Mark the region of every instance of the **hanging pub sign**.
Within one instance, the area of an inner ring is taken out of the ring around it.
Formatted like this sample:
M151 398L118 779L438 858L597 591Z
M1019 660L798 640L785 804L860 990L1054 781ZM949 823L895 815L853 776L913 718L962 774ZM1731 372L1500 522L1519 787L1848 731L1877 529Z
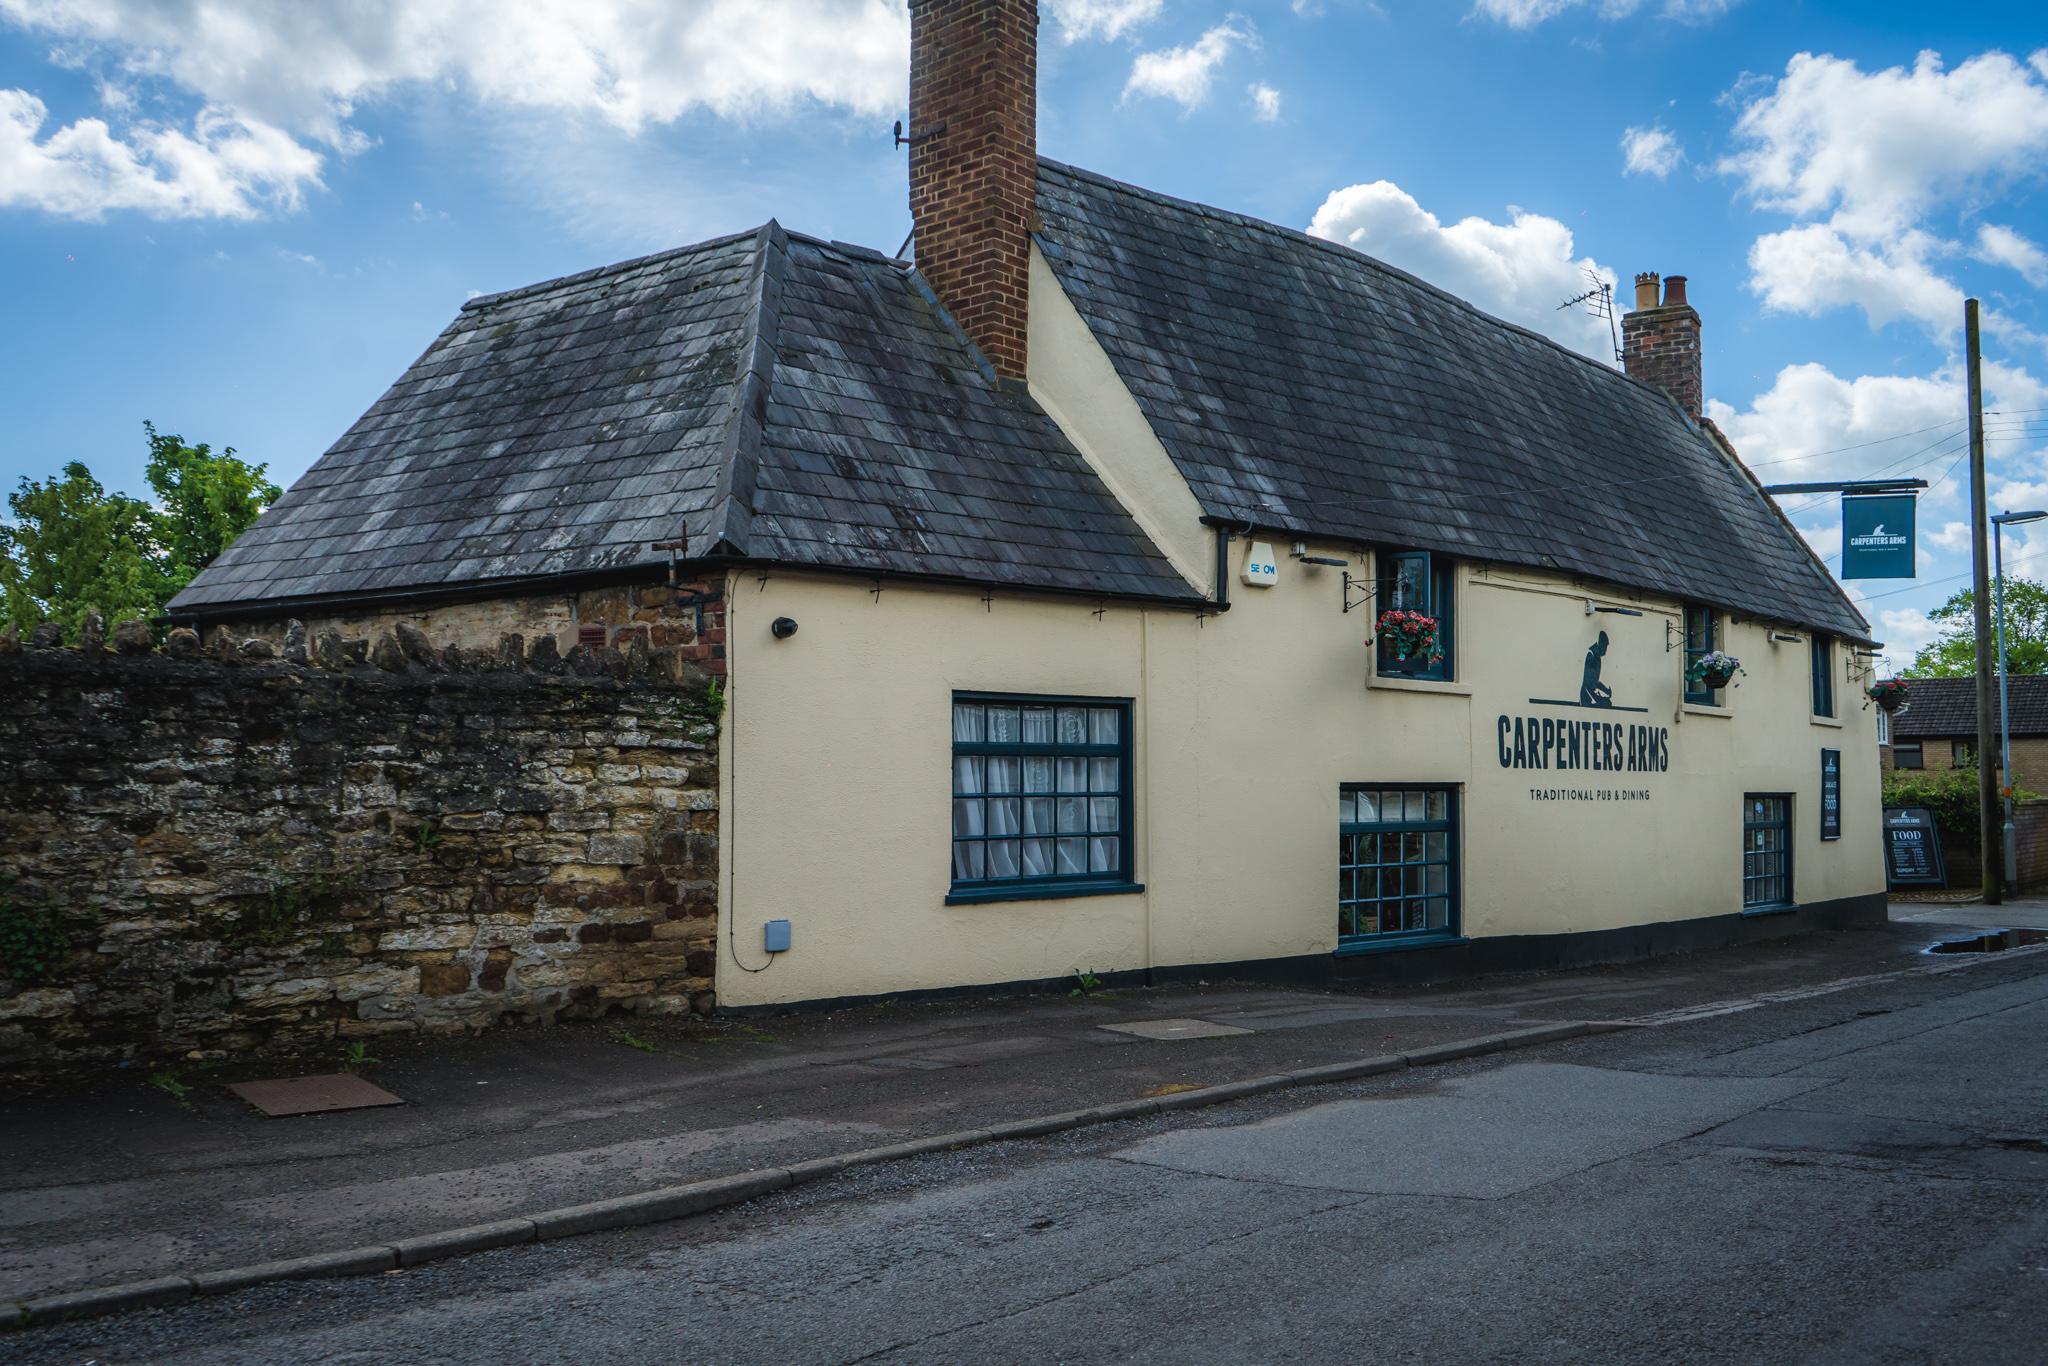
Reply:
M1886 870L1889 888L1920 886L1943 887L1946 881L1938 833L1932 812L1925 808L1886 807L1884 813Z
M1821 783L1820 838L1824 841L1841 839L1840 764L1840 749L1822 748L1821 753Z
M1841 579L1915 578L1915 494L1905 494L1845 495L1842 500L1842 527L1843 539Z

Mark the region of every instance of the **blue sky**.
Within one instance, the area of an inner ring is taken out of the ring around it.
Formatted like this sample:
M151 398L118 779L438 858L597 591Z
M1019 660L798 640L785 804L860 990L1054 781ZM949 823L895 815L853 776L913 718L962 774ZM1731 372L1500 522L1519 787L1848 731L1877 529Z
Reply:
M2048 507L2048 16L2038 4L1800 3L1796 0L1047 0L1041 46L1041 150L1061 160L1347 241L1587 351L1602 350L1605 323L1554 308L1593 270L1626 286L1637 269L1686 274L1703 317L1711 412L1766 479L1853 477L1892 467L1939 480L1960 448L1960 297L1986 303L1995 503ZM249 0L0 0L0 410L9 415L0 482L83 459L111 486L141 489L142 420L267 461L282 482L299 474L431 340L470 293L501 289L777 219L792 228L894 250L908 231L902 159L888 139L903 102L906 23L897 0L585 0L506 7L479 0L290 7ZM1858 584L1881 634L1905 657L1967 565L1961 467L1924 503L1921 581ZM1796 499L1799 523L1825 555L1840 539L1833 506ZM2021 568L2048 575L2047 536L2007 541Z

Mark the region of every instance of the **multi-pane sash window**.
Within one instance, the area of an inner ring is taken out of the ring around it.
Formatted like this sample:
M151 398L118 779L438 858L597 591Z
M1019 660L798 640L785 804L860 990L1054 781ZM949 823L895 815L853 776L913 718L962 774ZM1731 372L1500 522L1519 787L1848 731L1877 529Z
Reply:
M955 694L953 712L952 886L955 894L1058 892L1131 883L1130 703L1123 700Z
M1693 681L1691 674L1694 663L1703 656L1718 648L1719 623L1713 609L1699 605L1687 605L1684 610L1685 645L1684 650L1685 689L1684 701L1705 705L1716 705L1715 693L1703 683Z
M1792 905L1792 853L1790 833L1791 798L1783 795L1748 794L1744 798L1744 840L1743 903L1745 910Z
M1419 612L1437 620L1440 659L1414 656L1402 661L1388 641L1378 643L1377 670L1382 675L1444 680L1453 679L1454 601L1454 562L1428 553L1382 551L1376 556L1379 565L1376 611L1398 610Z
M1391 936L1452 932L1455 923L1456 843L1454 793L1448 788L1345 786L1340 790L1339 895L1339 936L1343 942L1367 942Z
M1810 641L1811 659L1812 708L1814 716L1831 717L1835 716L1835 701L1832 638L1816 634Z

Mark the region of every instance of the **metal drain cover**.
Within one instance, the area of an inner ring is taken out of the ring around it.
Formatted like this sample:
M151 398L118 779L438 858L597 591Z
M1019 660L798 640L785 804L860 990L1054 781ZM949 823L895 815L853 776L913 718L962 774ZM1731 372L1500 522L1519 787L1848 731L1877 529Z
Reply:
M229 1084L227 1089L267 1115L277 1117L344 1110L402 1105L403 1099L357 1076L343 1073L257 1081Z

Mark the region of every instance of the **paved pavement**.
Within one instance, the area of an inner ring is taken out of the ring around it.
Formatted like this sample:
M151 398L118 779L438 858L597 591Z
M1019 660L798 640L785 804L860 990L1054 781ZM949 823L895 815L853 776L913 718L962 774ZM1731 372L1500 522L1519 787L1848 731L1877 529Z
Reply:
M1996 1170L1971 1181L2039 1180L2039 1153L1985 1136L2039 1134L2044 1110L2037 1080L1996 1121L1974 1118L1985 1088L1917 1085L1901 1116L1880 1104L1895 1082L1810 1071L1806 1034L1855 1028L2004 985L2024 994L2048 953L1975 961L1967 972L1918 953L1930 940L1958 932L1916 923L1607 970L1360 995L1209 988L976 1006L906 1008L761 1023L773 1039L633 1036L656 1054L590 1030L526 1035L397 1051L376 1076L415 1103L404 1110L260 1121L206 1086L187 1110L139 1084L79 1095L14 1100L0 1141L25 1159L6 1175L0 1251L16 1276L62 1286L148 1275L166 1253L229 1264L1120 1097L1556 1019L1684 1018L1684 1024L1547 1050L1536 1060L1314 1092L1358 1096L1351 1110L1288 1097L1116 1128L1115 1137L1016 1144L842 1178L697 1224L490 1255L363 1282L257 1291L95 1328L90 1324L39 1330L7 1344L132 1360L211 1341L223 1320L268 1325L226 1358L301 1358L335 1350L321 1337L324 1307L463 1325L426 1359L469 1360L568 1353L567 1340L522 1351L498 1343L460 1307L472 1274L519 1321L548 1320L560 1304L503 1294L512 1279L582 1295L589 1276L604 1280L602 1298L568 1317L600 1325L590 1349L622 1359L668 1359L677 1344L650 1315L596 1307L643 1297L700 1326L764 1316L795 1334L792 1359L849 1360L864 1337L841 1334L841 1313L885 1336L911 1322L891 1318L893 1258L931 1268L928 1255L900 1239L913 1205L975 1228L977 1200L1051 1201L1020 1233L993 1221L988 1239L1044 1241L1052 1262L1019 1269L1024 1287L1136 1258L1115 1275L1145 1279L1148 1262L1202 1232L1280 1260L1288 1220L1218 1231L1230 1211L1294 1210L1294 1218L1348 1209L1359 1200L1452 1204L1546 1200L1545 1194L1760 1114L1838 1112L1807 1095L1865 1095L1852 1120L1803 1118L1750 1134L1744 1151L1959 1152ZM847 1285L847 1266L867 1266L884 1301L805 1321L784 1313L791 1289ZM1141 1040L1106 1024L1196 1018L1250 1030L1220 1038ZM1962 1027L1937 1010L1906 1036L1911 1050L1962 1048L2019 1067L2029 1055L1972 1035L1936 1046L1909 1041ZM982 1313L993 1287L973 1277L927 1299L913 1316ZM718 1361L782 1356L765 1339L691 1338L692 1352ZM1422 1250L1378 1249L1348 1283L1380 1286ZM1092 1356L1092 1341L1061 1338L1044 1351L984 1343L994 1355ZM1253 1322L1271 1322L1273 1306L1204 1290ZM1114 1212L1156 1206L1157 1235L1119 1224ZM748 1241L761 1212L797 1242ZM655 1291L630 1269L655 1255L669 1257ZM1698 1040L1740 1040L1733 1068ZM370 1353L421 1359L400 1335ZM1302 1284L1337 1289L1345 1275L1321 1269ZM1693 1218L1682 1190L1664 1224ZM1313 1339L1288 1340L1288 1352L1322 1356ZM1641 1205L1643 1191L1603 1192L1602 1198ZM1413 1224L1416 1209L1388 1207L1394 1225ZM723 1249L700 1272L693 1248ZM1273 1117L1247 1142L1245 1118ZM1923 1057L1915 1083L1931 1083L1934 1063Z

